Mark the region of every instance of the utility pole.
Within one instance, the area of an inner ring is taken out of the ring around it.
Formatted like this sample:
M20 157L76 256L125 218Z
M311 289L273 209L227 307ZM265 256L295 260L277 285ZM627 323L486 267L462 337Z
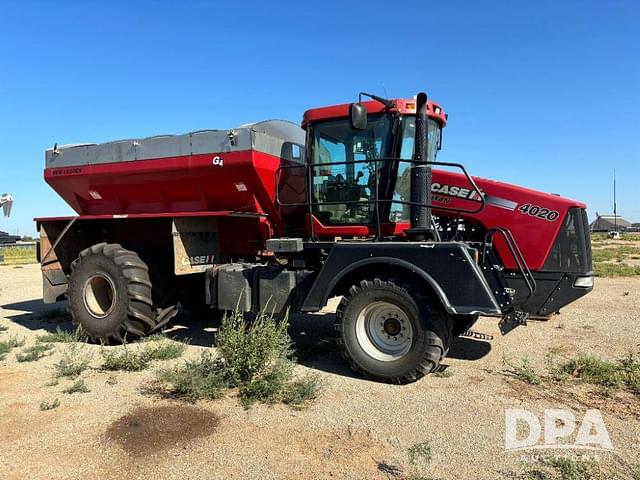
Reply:
M618 231L617 224L617 214L616 193L616 172L614 167L613 188L613 195L614 225L614 231L616 232Z

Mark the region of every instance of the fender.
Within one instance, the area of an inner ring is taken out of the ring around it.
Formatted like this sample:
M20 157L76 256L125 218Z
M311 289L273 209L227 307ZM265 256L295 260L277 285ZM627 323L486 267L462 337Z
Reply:
M325 291L322 302L322 306L326 304L330 294L342 279L352 272L365 265L382 264L388 264L398 266L406 269L420 276L435 292L445 308L448 312L454 314L456 313L448 299L446 294L435 280L428 273L421 269L416 269L416 267L409 262L401 259L390 257L376 257L360 260L350 265L339 273L331 282Z
M333 247L322 269L316 278L302 306L301 311L318 311L325 305L329 297L341 280L347 275L366 265L381 265L380 271L384 271L384 266L393 265L410 271L425 281L432 289L450 314L467 314L502 315L501 309L481 271L463 244L456 242L431 243L427 242L390 242L380 243L342 242ZM465 277L469 282L460 282L459 278Z

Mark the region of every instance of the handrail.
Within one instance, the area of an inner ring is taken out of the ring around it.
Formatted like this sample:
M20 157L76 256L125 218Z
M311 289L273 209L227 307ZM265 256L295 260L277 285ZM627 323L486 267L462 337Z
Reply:
M447 162L419 162L414 160L384 157L375 159L319 163L310 162L303 164L281 165L276 171L276 197L275 201L278 206L287 208L326 205L338 205L347 203L352 204L364 204L395 203L403 205L418 206L440 210L451 211L459 213L474 214L478 213L483 210L486 203L483 192L479 188L473 179L462 164ZM395 199L379 199L378 190L378 162L383 162L386 161L395 161L413 164L444 166L459 168L465 176L467 180L476 194L480 204L478 208L474 209L457 208L440 205L429 204ZM369 164L373 162L375 167L374 173L375 177L376 192L375 199L325 202L311 201L310 197L311 193L310 172L313 167L321 166L326 167L336 165ZM283 203L280 198L279 186L282 170L290 169L295 168L304 168L306 180L306 202Z
M507 228L501 227L496 227L491 229L487 230L484 240L484 246L482 250L482 262L485 263L486 257L486 246L495 233L500 233L503 237L512 256L516 263L516 265L526 284L529 291L529 294L526 299L527 300L531 298L535 292L537 285L532 273L528 266L516 241L511 232Z

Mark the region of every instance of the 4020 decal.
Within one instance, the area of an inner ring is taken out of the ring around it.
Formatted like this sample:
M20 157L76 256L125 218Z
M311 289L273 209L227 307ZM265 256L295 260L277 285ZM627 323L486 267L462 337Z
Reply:
M535 205L528 203L521 205L517 210L523 214L524 214L549 221L556 221L559 217L559 212Z

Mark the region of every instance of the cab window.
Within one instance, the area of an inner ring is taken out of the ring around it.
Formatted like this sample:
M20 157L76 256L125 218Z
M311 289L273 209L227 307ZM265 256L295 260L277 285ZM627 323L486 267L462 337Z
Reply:
M393 200L410 201L410 175L411 163L401 160L409 160L413 159L415 134L415 117L404 117L402 120L401 132L402 132L400 152L400 160L398 168L397 177L393 195ZM427 153L428 161L435 161L440 145L440 124L432 119L428 119L428 149ZM390 211L390 220L393 222L408 222L410 218L410 209L409 205L393 202Z
M371 202L375 201L375 170L377 161L385 156L388 144L391 118L386 116L369 116L367 130L352 130L348 119L322 122L314 125L313 192L313 200L322 204L314 206L314 213L323 224L366 224L371 222L375 205Z

